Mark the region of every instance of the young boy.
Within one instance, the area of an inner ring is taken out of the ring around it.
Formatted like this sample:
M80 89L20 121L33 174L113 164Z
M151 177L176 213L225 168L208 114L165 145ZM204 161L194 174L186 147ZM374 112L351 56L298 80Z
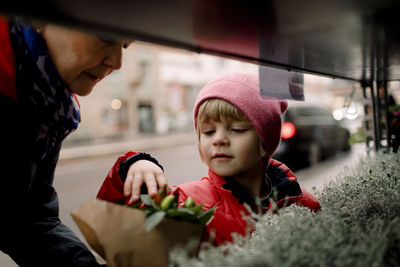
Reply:
M243 203L247 203L254 211L261 209L264 213L271 209L274 201L278 207L286 206L295 203L309 208L314 211L320 209L320 204L310 193L301 189L294 174L283 164L271 158L280 142L282 115L287 110L287 102L274 99L267 101L262 101L259 96L259 89L258 76L247 74L228 74L208 83L200 92L195 103L194 116L195 131L198 137L198 146L201 159L209 168L208 177L204 177L199 181L190 182L177 186L179 197L179 203L183 203L188 196L192 197L197 204L202 203L204 211L217 206L212 222L207 225L204 237L205 241L211 237L216 245L232 240L232 233L245 235L247 230L253 227L243 219L243 215L250 215ZM104 184L97 197L110 201L110 196L101 192L105 191ZM124 184L128 189L132 185Z

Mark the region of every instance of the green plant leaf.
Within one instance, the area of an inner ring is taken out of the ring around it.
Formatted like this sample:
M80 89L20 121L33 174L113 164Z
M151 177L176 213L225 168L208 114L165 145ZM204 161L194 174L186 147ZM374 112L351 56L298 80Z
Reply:
M157 211L158 210L160 210L160 207L155 203L153 197L152 199L149 195L143 194L141 196L141 201L146 205L153 208L153 209Z
M166 197L167 195L167 186L164 186L159 194L161 198L162 199Z
M142 202L140 199L139 201L138 201L131 205L126 205L131 208L136 208L137 210Z
M185 208L190 208L194 206L195 206L195 204L194 200L190 197L189 197L185 200L184 205Z
M177 207L179 208L175 209L181 212L185 213L189 215L195 215L195 212L192 210L188 208Z
M160 206L162 210L167 210L172 204L175 199L175 196L173 195L169 195L165 197L161 202Z
M157 226L162 221L166 214L164 211L158 211L154 213L147 217L146 216L145 224L145 228L147 232L149 232Z
M199 213L201 210L203 206L203 204L198 204L200 205L194 206L190 208L196 215L199 214Z
M141 200L145 205L152 206L155 204L153 199L148 195L146 194L142 194L141 196Z
M146 213L147 214L152 214L158 211L156 210L151 206L148 206L138 209Z
M213 216L214 210L215 212L216 207L215 207L200 213L199 217L198 215L198 220L199 224L206 225L207 225L212 218Z
M195 215L195 211L194 213L192 210L185 208L177 207L179 208L173 209L168 209L167 212L168 217L173 218L173 217L184 216L191 215Z

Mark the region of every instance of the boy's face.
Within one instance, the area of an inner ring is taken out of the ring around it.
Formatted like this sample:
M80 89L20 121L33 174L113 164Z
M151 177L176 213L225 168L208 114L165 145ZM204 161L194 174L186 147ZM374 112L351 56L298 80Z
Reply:
M235 121L223 120L222 122L212 121L198 123L199 131L199 145L200 155L203 160L208 166L212 170L219 175L226 176L244 175L254 169L255 166L260 164L264 159L260 151L260 140L257 133L249 121Z

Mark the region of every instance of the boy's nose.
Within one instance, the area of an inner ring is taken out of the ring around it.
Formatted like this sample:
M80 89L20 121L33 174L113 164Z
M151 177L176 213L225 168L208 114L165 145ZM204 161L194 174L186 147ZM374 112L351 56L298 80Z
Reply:
M216 133L214 137L213 144L214 145L228 145L229 143L229 139L224 131L216 131Z

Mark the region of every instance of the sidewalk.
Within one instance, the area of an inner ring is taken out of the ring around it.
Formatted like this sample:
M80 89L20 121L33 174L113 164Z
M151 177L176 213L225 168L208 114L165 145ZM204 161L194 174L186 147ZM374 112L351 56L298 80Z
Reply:
M166 135L137 136L131 140L127 141L90 145L68 148L62 148L60 154L59 161L95 156L102 156L112 154L120 154L130 150L147 152L146 151L151 149L169 147L177 145L192 144L196 142L196 134L192 131L181 133L174 133Z

